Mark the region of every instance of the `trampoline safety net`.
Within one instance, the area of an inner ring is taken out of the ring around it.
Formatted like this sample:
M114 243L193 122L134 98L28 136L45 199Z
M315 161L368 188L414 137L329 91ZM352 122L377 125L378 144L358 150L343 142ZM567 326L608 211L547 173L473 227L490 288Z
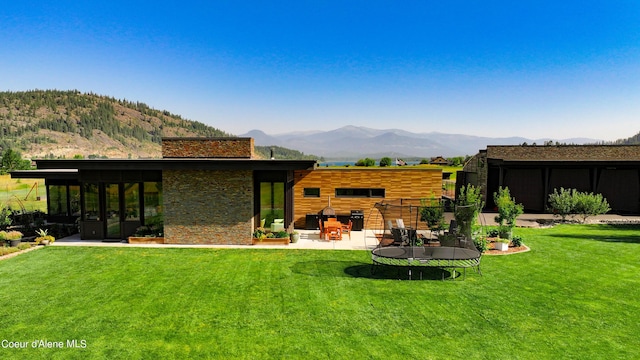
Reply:
M373 265L385 265L409 268L409 277L412 267L436 267L455 271L456 268L465 268L474 267L480 274L480 263L481 255L470 237L458 232L454 220L448 232L443 230L440 223L429 224L429 213L438 213L430 210L439 210L444 213L443 205L438 201L426 201L422 199L398 199L396 200L379 202L374 205L382 218L373 223L383 224L380 229L374 229L378 242L376 248L372 250L372 257Z

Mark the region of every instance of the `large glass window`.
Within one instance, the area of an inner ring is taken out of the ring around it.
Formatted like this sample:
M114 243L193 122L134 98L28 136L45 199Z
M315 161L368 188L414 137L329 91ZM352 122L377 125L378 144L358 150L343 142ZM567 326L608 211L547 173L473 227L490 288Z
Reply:
M70 185L68 188L68 193L70 205L70 215L73 216L79 216L80 214L81 209L80 204L80 186L78 185Z
M144 188L144 224L151 224L158 223L158 221L162 221L163 207L162 182L145 182L143 186Z
M84 220L100 220L100 213L99 190L99 185L96 183L84 183L84 203L85 207Z
M105 184L105 202L107 234L107 238L116 238L120 237L120 191L119 184Z
M140 220L140 188L139 183L125 183L124 186L125 215L125 221L135 221Z
M67 201L67 185L49 185L48 188L49 211L49 215L56 216L68 216Z
M265 220L264 222L264 226L269 227L274 219L284 219L285 193L285 182L260 182L260 217Z

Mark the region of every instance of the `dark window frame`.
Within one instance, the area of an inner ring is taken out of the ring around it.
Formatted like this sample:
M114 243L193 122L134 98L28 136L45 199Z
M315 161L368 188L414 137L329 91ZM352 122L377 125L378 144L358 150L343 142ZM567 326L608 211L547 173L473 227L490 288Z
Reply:
M319 198L320 196L320 188L304 188L303 191L303 195L304 197L308 197ZM313 193L309 193L308 190L313 190ZM316 192L318 193L315 193Z
M384 198L386 195L386 188L335 188L335 197L338 198Z

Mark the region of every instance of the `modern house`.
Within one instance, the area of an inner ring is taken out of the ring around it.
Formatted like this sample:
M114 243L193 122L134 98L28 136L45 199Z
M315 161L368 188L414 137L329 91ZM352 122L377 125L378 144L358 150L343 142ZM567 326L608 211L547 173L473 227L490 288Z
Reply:
M420 197L441 197L442 172L438 169L319 169L315 160L290 160L260 159L255 156L253 138L165 138L162 142L162 159L112 159L36 160L37 170L11 172L13 178L44 178L47 189L48 221L70 223L79 222L81 239L124 239L133 234L138 227L152 222L159 217L163 218L165 243L184 244L251 244L252 231L264 220L267 226L274 219L284 219L285 228L306 227L307 215L317 213L330 203L338 214L355 210L368 211L381 198Z
M489 146L471 158L457 176L457 187L470 183L476 186L481 186L484 194L486 207L490 209L495 207L492 194L500 187L508 187L516 201L523 204L527 212L545 212L549 194L560 188L571 189L602 194L608 201L613 213L640 213L640 146L634 145L547 145L543 146L523 145L521 146Z

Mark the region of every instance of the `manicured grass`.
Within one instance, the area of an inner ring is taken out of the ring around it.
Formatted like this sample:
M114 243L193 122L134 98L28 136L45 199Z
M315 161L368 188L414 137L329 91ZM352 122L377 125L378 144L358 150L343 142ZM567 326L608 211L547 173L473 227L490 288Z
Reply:
M636 318L640 310L640 230L636 227L588 226L571 225L539 230L515 229L533 250L519 255L483 257L482 276L469 271L465 281L440 281L440 273L427 273L424 280L406 281L406 272L388 268L370 275L370 253L363 251L335 251L244 249L178 249L47 247L0 262L0 327L3 339L29 342L41 339L65 342L64 349L0 349L0 358L127 358L174 358L435 359L627 359L640 357L640 326ZM86 340L86 348L66 348L67 339Z

